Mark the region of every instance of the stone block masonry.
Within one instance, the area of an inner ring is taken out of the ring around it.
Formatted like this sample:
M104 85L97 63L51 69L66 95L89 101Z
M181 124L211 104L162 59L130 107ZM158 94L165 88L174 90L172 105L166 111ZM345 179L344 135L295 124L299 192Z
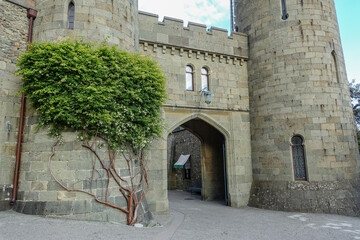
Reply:
M319 213L342 214L350 216L358 216L359 210L358 200L360 196L359 192L360 188L358 182L349 180L351 181L340 181L304 182L267 182L253 181L249 206L257 207L274 210L287 211L307 212L312 213Z
M311 1L287 0L288 19L283 20L279 1L258 0L254 1L236 0L237 27L249 35L250 44L248 65L252 146L252 158L254 183L250 202L255 206L302 211L308 211L311 207L295 203L305 200L306 194L317 195L316 199L329 207L314 206L314 210L326 212L359 215L360 201L355 197L358 192L353 183L359 181L359 151L356 141L356 133L351 105L335 8L333 0L317 0ZM309 188L318 187L329 184L340 186L334 190L331 202L327 192L305 189L300 191L283 201L280 193L293 193L287 188L275 188L276 184L284 185L292 181L297 184L294 174L294 161L298 161L292 150L292 140L293 136L301 136L303 140L304 169ZM350 192L343 196L340 189ZM351 210L346 210L345 206L352 206Z
M205 198L212 199L216 197L216 189L224 188L217 179L221 174L225 175L227 199L231 207L242 207L248 205L279 210L319 212L359 215L360 197L359 181L360 164L339 33L333 0L286 0L288 18L283 21L280 1L257 0L235 0L236 27L244 33L233 32L229 37L226 30L213 27L207 30L205 25L190 22L186 27L181 20L165 17L163 22L158 22L158 16L150 13L138 12L136 0L74 0L75 8L74 29L68 28L68 14L69 0L0 0L0 210L7 208L11 194L20 108L19 98L13 95L21 89L21 81L14 76L16 59L25 50L28 24L26 9L30 6L38 10L34 28L34 41L52 41L70 37L81 37L89 41L101 41L108 37L109 44L119 44L120 49L146 55L158 62L167 78L168 99L164 105L162 115L168 128L163 134L163 138L153 143L148 152L148 171L150 190L141 209L142 216L150 219L149 209L155 213L168 213L169 203L167 194L168 182L167 138L170 132L180 126L187 128L201 138L203 190ZM22 213L56 216L76 219L125 222L125 214L94 202L93 198L83 193L67 192L55 182L48 169L48 160L54 140L49 137L46 128L34 133L36 118L34 109L26 106L26 121L23 139L18 199L15 209ZM56 155L51 163L54 175L69 188L91 191L104 198L105 173L100 169L94 173L94 159L75 140L75 133L67 131L64 135L64 144L56 147ZM291 140L295 136L301 136L307 181L295 181ZM201 68L208 69L208 87L212 94L211 105L206 104L200 96L202 86ZM187 91L185 68L189 64L193 69L193 91ZM125 199L118 192L109 196L110 202L126 207ZM129 174L121 160L116 169L126 178ZM213 171L224 159L223 171L218 175ZM106 156L106 151L100 150L101 157ZM115 188L115 184L111 182L110 188Z
M240 33L234 32L228 37L228 31L224 29L213 27L207 30L206 25L190 22L185 28L182 20L167 17L161 22L158 21L158 15L139 11L139 21L143 23L139 25L140 36L140 40L144 40L153 43L163 44L178 47L193 49L195 55L197 51L204 52L210 52L208 57L211 59L212 55L224 55L224 61L226 61L226 56L230 56L232 60L234 57L239 58L247 58L248 52L247 35Z
M17 139L18 125L20 113L20 97L14 95L21 89L21 81L14 74L16 67L17 58L26 50L26 45L28 30L28 26L27 9L9 1L4 0L0 2L0 210L9 209L10 207L9 203L12 197L14 167Z
M39 10L37 18L34 27L34 39L38 41L52 41L66 38L70 36L73 37L83 38L87 41L94 41L101 42L107 37L109 44L118 44L122 50L133 52L137 50L138 46L138 24L137 1L131 0L116 0L112 1L108 0L94 1L73 1L75 5L74 29L68 29L68 11L69 1L65 0L56 1L50 0L36 0L36 6Z

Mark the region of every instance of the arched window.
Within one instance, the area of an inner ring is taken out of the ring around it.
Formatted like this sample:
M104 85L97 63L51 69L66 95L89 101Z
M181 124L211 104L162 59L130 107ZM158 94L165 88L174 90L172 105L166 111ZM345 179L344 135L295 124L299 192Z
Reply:
M71 2L69 3L68 12L68 28L70 29L74 29L74 18L75 10L75 6L73 2Z
M193 91L194 89L193 73L193 69L192 66L188 65L186 67L186 90L189 91Z
M209 79L208 68L207 70L204 66L201 70L201 85L202 83L201 88L203 90L209 90Z
M332 51L331 56L332 54L331 65L331 72L334 79L335 76L337 83L341 82L339 80L339 73L338 69L337 56L335 51Z
M303 138L300 136L295 136L291 138L292 152L294 170L295 180L307 180L307 176L305 158L305 154L303 142Z
M282 12L282 20L284 20L288 19L288 15L289 16L287 12L286 6L286 2L285 0L281 0Z

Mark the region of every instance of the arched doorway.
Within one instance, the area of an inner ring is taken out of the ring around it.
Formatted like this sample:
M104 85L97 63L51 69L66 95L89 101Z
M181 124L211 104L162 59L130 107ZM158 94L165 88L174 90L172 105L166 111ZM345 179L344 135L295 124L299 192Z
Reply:
M225 141L224 135L218 130L203 120L196 118L184 123L177 127L168 137L168 190L176 189L189 190L199 189L203 200L207 201L216 200L223 200L227 206L227 193ZM186 156L190 155L186 161L182 166L178 164L174 167L181 155Z

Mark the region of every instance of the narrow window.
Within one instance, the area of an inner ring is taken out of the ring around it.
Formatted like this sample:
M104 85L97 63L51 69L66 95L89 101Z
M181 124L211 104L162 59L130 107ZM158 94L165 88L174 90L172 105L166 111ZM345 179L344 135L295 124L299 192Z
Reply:
M201 76L202 90L209 90L209 77L208 70L206 68L202 68L201 71Z
M281 0L282 10L282 20L284 20L288 19L288 14L286 8L286 2L285 0Z
M186 90L188 91L192 91L194 90L193 83L194 83L193 78L193 68L189 65L187 65L186 68Z
M75 6L73 2L70 2L68 10L68 28L70 29L74 29L74 18L75 10Z
M337 56L335 51L332 51L332 59L331 68L332 76L335 77L336 77L337 83L341 82L339 80L339 73L338 69Z
M292 149L293 162L294 168L295 180L307 180L306 166L305 159L305 154L303 142L303 138L300 136L295 136L291 139Z

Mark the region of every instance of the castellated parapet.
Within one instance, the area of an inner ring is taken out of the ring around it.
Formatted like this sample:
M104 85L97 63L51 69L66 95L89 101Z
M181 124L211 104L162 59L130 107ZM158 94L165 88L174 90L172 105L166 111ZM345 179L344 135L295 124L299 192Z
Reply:
M142 23L139 28L140 53L149 55L154 59L159 62L166 75L168 80L167 87L168 98L167 105L188 107L200 105L198 93L201 88L200 71L202 67L206 67L209 71L209 89L212 93L213 100L211 105L206 108L213 108L240 111L249 111L247 77L248 39L246 34L233 32L229 37L227 30L213 27L207 31L206 25L189 22L185 28L182 20L166 17L160 23L158 20L158 15L144 12L139 12L139 19ZM186 65L191 65L194 70L194 91L185 91L185 74L184 70ZM200 106L205 106L204 103Z
M163 110L163 114L168 130L164 132L163 138L167 139L169 132L188 121L200 122L204 120L219 130L225 139L226 151L227 179L228 177L227 194L230 206L235 207L247 206L252 179L250 139L249 106L249 97L247 77L248 39L247 34L233 33L230 37L225 29L211 28L208 32L205 25L190 22L185 28L182 20L166 17L163 22L158 22L158 15L140 12L139 17L140 24L139 29L140 53L146 55L157 61L167 77L167 90L168 98ZM221 163L225 160L212 150L212 143L205 141L218 140L219 135L213 135L211 130L204 131L199 127L191 130L198 136L202 136L203 145L208 149L203 151L202 165L203 169L202 195L203 199L208 200L221 193L219 178L221 174L213 172L220 167L212 164ZM166 158L167 154L166 142L159 141L152 149L152 159L163 159L161 164L149 164L149 172L155 173L157 177L153 179L148 201L151 210L155 212L162 212L167 206L167 162ZM208 89L212 94L212 104L206 104L199 95L202 89L201 80L201 68L206 68L209 73ZM186 66L191 66L193 70L193 90L186 90L185 72Z
M209 55L213 54L217 55L221 54L235 58L235 57L239 58L246 59L248 55L247 35L235 32L232 32L231 36L228 36L228 31L222 28L212 27L207 31L206 25L190 22L185 28L183 20L167 17L161 22L158 21L158 15L139 11L139 21L141 21L140 27L140 40L169 45L177 47L192 49L199 51L209 52Z

